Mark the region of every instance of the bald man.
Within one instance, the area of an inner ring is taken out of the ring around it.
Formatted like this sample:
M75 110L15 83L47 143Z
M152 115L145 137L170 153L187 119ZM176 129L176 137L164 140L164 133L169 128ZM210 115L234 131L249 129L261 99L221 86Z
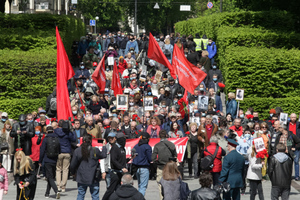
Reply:
M102 137L102 135L100 127L96 124L94 124L94 121L92 117L90 116L86 118L86 125L82 126L82 128L85 128L88 134L90 134L95 138L101 139Z
M300 132L299 121L297 121L297 115L294 113L293 112L290 116L290 123L289 121L287 129L290 131L299 138L300 138ZM295 156L294 160L295 172L295 180L298 181L299 179L299 163L300 149L296 148L296 150L294 152Z

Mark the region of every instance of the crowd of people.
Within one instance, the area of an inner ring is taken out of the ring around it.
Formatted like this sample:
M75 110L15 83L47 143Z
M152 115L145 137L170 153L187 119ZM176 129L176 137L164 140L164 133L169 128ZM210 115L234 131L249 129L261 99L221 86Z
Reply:
M215 61L217 50L216 44L205 36L201 38L197 33L196 37L174 34L157 36L157 41L167 59L171 62L174 44L184 51L188 61L208 74L201 84L194 90L194 94L188 93L188 105L183 104L184 88L170 74L168 68L147 58L148 37L145 33L139 38L120 32L93 36L89 34L80 38L79 44L73 44L75 76L68 83L72 115L68 120L57 120L57 100L56 87L48 97L45 109L41 107L36 111L20 115L18 120L10 119L8 113L1 111L0 132L1 143L0 176L0 198L9 191L7 173L13 173L17 191L17 199L28 200L34 199L36 190L39 186L37 179L43 178L48 182L44 197L49 198L52 189L57 200L66 191L68 179L72 176L73 180L77 182L78 191L77 200L84 199L88 187L93 200L99 199L99 180L105 181L107 189L102 198L103 200L126 199L144 199L149 180L157 180L160 199L168 200L179 199L221 199L222 192L225 200L240 199L240 195L245 193L247 186L250 187L250 199L254 200L257 193L260 200L264 199L262 184L264 180L272 180L271 199L288 199L291 186L293 162L295 167L295 180L299 180L300 127L295 113L291 114L287 123L280 122L279 115L284 112L280 107L270 110L270 116L264 120L259 118L260 113L249 107L246 112L239 108L234 93L229 93L226 103L222 74ZM106 87L104 93L100 92L91 76L104 55L106 59ZM109 57L117 61L118 72L121 78L123 93L127 98L117 98L111 89L112 67ZM182 137L188 137L183 163L178 161L175 145L167 139ZM126 157L126 139L140 138L138 144L132 149L130 157ZM188 186L183 180L188 179L199 179L201 189L189 191ZM145 111L143 99L147 97L153 97L153 110ZM152 138L160 138L160 142L152 149L148 142ZM95 148L92 144L95 139L103 145L102 149ZM257 138L263 141L262 146L256 147L255 142ZM118 103L123 106L127 105L127 110L118 110ZM138 190L133 185L133 178L138 180ZM188 175L183 174L183 169L187 163ZM261 148L266 153L261 157Z

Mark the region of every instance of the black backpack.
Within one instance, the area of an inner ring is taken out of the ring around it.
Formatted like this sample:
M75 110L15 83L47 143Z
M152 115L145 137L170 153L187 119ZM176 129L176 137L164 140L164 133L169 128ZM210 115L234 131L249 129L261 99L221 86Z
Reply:
M169 49L165 49L164 51L164 55L168 58L166 59L171 59L171 53Z
M48 158L54 158L58 156L60 152L60 143L58 137L53 137L49 136L47 137L46 150L46 154Z
M63 132L67 133L70 132L70 125L68 120L64 120L62 124L62 128Z
M211 155L206 156L203 158L201 160L200 166L202 170L207 171L213 170L212 169L214 165L213 164L213 163L219 149L219 146L217 146L215 151L213 155L209 152L207 150L207 148L204 149L206 150L203 150L209 153Z

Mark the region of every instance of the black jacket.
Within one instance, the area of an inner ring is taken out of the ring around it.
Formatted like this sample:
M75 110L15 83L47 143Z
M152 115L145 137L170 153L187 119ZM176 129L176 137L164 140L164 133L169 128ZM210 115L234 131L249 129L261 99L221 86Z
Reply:
M270 158L270 161L268 167L268 174L272 183L272 186L284 188L290 188L291 184L292 176L292 171L293 163L292 159L288 156L284 156L287 154L282 153L278 153L276 154ZM278 159L276 158L278 154L282 154L281 155L277 157L279 157L282 159Z
M95 180L95 176L96 170L99 164L99 159L101 159L106 158L107 154L107 150L105 146L102 148L102 152L97 148L89 146L91 147L90 152L90 156L87 161L82 159L82 156L81 151L82 147L77 148L74 152L71 162L70 166L70 170L72 174L76 174L75 173L77 169L76 177L76 181L79 183L90 185L95 181L99 181L100 180Z
M41 146L40 149L40 154L39 163L42 163L43 161L47 163L57 163L57 158L59 157L51 158L47 157L47 142L48 138L53 137L57 137L58 139L58 136L57 135L53 133L48 133L50 134L47 134L43 141Z
M17 151L15 151L18 147L18 137L17 130L24 131L26 131L26 134L20 133L20 146L25 154L27 156L31 155L32 137L34 137L35 134L34 131L33 123L27 123L23 126L20 126L19 122L13 124L11 134L10 132L10 137L13 137L14 139L14 148L15 146L14 153Z
M299 149L300 147L300 138L299 138L290 131L288 131L287 143L288 153L291 159L294 159L294 152L290 149L294 148ZM280 141L280 137L282 136L282 133L279 133L276 138L274 148L275 146L275 148L272 149L271 155L274 155L276 152L276 146Z
M52 118L56 117L57 112L55 110L55 112L50 109L50 104L51 98L55 98L56 96L56 91L52 91L54 92L48 96L46 102L46 108L47 116Z
M144 196L135 188L131 185L122 185L110 196L109 200L145 200Z
M32 186L36 185L37 181L36 177L35 168L33 163L31 159L29 160L31 169L29 172L30 173L26 173L26 170L25 172L26 174L21 175L17 174L14 175L14 179L16 184L18 184L21 182L19 181L27 182L31 183L29 185L29 189ZM28 159L30 158L25 158Z
M120 47L118 48L122 49L126 49L127 41L128 43L128 39L126 36L120 43Z
M188 199L191 200L221 200L220 193L215 190L208 188L201 188L196 190L195 190L191 192Z
M194 65L197 66L197 63L200 61L199 56L197 52L194 52L187 55L187 60Z
M111 169L118 170L123 170L121 169L126 168L126 152L124 148L120 147L119 148L117 144L112 144L111 151L110 149L111 159Z
M78 138L75 129L73 133L75 135L76 141L72 143L71 144L72 148L75 149L77 148L78 140L81 138ZM87 134L87 132L85 128L79 128L80 132L80 137L82 137Z

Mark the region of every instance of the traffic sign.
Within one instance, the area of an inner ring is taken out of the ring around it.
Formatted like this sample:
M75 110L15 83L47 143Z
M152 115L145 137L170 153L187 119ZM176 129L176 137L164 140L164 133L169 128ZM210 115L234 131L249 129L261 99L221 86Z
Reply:
M207 8L210 9L213 7L213 3L212 2L208 2L207 4Z
M96 21L94 20L90 20L90 26L95 26L96 25Z

